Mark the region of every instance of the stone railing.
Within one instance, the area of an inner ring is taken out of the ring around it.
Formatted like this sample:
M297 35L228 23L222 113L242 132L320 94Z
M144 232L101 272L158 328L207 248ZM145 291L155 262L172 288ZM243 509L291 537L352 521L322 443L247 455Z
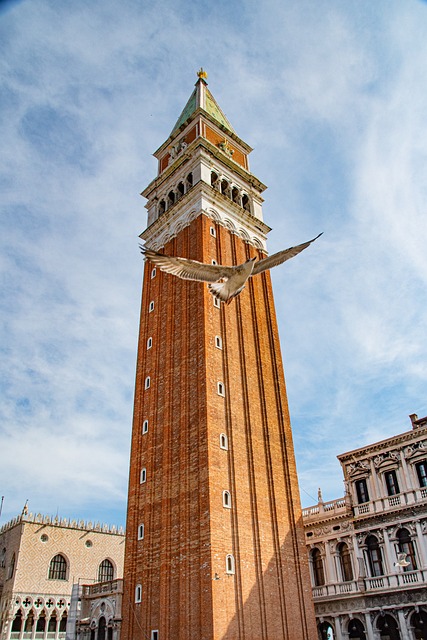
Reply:
M348 508L347 506L345 497L327 502L320 502L316 505L306 508L302 509L303 520L315 519L319 519L325 515L330 516L337 514L344 514Z
M122 593L123 589L123 579L117 579L115 580L105 582L82 586L82 592L83 596L96 596L100 594L113 593Z
M362 504L354 505L354 513L355 517L362 516L369 513L369 514L380 513L395 509L403 506L418 504L427 501L427 487L421 487L423 488L414 489L391 496L381 497Z
M356 581L342 582L313 587L312 591L314 599L336 598L358 593L365 592L393 591L411 588L415 585L422 585L426 583L427 579L427 571L421 570L407 572L403 571L398 573L381 576L369 577Z

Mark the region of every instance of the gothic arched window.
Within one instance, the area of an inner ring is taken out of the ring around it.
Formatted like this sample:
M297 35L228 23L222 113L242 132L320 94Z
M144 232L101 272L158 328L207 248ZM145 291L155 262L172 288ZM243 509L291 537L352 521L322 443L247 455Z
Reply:
M99 617L98 626L98 637L97 635L98 640L105 640L106 632L106 620L104 616Z
M50 579L63 580L67 580L67 562L63 555L57 554L50 562L48 578Z
M107 582L113 580L114 576L114 568L112 563L109 559L104 559L99 566L98 573L98 582Z
M16 633L21 631L22 621L22 612L20 608L16 613L12 623L11 632L15 632Z
M397 533L398 545L399 553L406 553L406 562L409 562L409 566L403 567L404 571L413 571L417 569L416 557L414 545L409 532L406 528L401 528Z
M55 612L51 615L51 616L49 620L48 629L48 633L54 633L56 632L57 624L57 618Z
M349 549L346 543L343 542L338 545L337 550L338 550L341 573L343 581L349 581L353 580L353 572L352 568L351 557Z
M320 550L318 548L314 548L311 553L311 557L313 570L314 586L321 586L325 584L324 570L323 566L323 562Z
M373 577L385 575L384 574L382 558L381 550L379 545L378 540L374 535L371 535L366 538L366 543L367 549L368 559L371 575Z

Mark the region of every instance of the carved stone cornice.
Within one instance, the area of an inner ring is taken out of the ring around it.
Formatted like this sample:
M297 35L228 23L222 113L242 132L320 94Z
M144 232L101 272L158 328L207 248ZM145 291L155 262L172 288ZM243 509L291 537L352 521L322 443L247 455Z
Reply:
M376 452L383 451L387 448L395 448L399 450L412 441L417 442L423 437L426 448L427 446L427 442L426 438L427 434L427 426L423 427L419 427L416 431L412 430L373 444L341 454L337 456L342 465L351 463L356 457L359 458L373 457Z

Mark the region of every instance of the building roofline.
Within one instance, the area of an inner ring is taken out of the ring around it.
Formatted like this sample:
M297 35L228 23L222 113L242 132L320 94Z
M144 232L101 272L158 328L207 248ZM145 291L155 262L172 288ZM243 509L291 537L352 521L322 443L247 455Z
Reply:
M125 531L122 526L110 525L102 523L80 520L55 517L39 514L20 514L0 527L0 534L2 534L18 525L27 523L32 524L39 524L59 527L64 528L81 530L116 535L125 536Z

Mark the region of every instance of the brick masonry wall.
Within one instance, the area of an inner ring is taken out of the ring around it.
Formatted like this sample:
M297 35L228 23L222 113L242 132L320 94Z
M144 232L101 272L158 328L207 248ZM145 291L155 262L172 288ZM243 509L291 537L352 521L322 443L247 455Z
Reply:
M144 273L132 443L126 547L123 640L149 638L152 629L159 629L161 640L206 639L267 639L311 640L317 636L301 519L298 489L279 340L269 273L252 278L241 295L229 305L216 308L205 284L183 281L159 271L151 278L152 265L147 263ZM236 264L257 253L255 249L202 214L165 247L165 253L190 257L202 261ZM236 566L235 576L226 574L226 555L233 554ZM134 604L135 584L142 584L142 603ZM231 510L223 507L223 490L231 492ZM219 447L221 432L228 436L228 452ZM137 540L138 525L144 524L144 540ZM218 395L217 382L224 383L225 397ZM140 470L147 469L147 481L140 484ZM148 433L142 434L143 420L149 420ZM215 336L222 337L222 350L215 345ZM144 390L146 377L150 376L150 389ZM147 350L147 338L152 337L152 348ZM210 226L216 227L216 238L210 234ZM150 301L154 301L154 311L148 311Z

